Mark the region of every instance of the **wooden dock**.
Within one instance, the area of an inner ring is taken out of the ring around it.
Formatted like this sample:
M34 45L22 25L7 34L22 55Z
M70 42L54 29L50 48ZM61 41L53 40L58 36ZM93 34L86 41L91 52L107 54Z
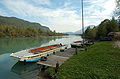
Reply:
M56 67L56 64L58 61L59 65L59 66L63 64L68 58L69 60L69 57L73 55L75 52L75 48L70 48L68 49L63 52L56 52L55 55L48 56L48 57L47 61L41 61L41 60L37 62L37 64L46 65L47 66Z
M48 57L47 61L38 61L37 64L40 64L53 67L56 67L56 63L58 62L60 66L63 62L64 64L64 60L65 61L70 57L65 57L53 55L52 55Z

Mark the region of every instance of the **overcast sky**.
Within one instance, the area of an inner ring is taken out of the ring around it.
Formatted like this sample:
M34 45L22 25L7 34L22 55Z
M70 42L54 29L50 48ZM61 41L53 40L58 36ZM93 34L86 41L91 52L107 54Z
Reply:
M37 22L43 25L49 26L48 27L52 30L56 30L58 32L73 32L81 29L82 28L81 23L81 0L0 0L0 15L7 16L11 17L11 16L19 18L33 22ZM112 17L113 13L112 13L115 7L115 0L83 0L84 2L84 10L85 22L85 26L92 25L97 25L103 20L107 18L109 18L108 19Z

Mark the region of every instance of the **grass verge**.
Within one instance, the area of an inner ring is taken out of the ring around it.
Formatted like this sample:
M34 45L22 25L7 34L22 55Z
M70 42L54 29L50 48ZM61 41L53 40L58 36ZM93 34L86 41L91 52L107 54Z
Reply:
M60 67L60 71L57 74L57 79L120 79L120 49L116 48L113 48L112 44L114 43L112 42L108 41L110 42L99 42L89 47L87 51L79 51L79 53L78 54L73 56ZM47 71L51 72L52 71L54 70L51 68L50 67Z

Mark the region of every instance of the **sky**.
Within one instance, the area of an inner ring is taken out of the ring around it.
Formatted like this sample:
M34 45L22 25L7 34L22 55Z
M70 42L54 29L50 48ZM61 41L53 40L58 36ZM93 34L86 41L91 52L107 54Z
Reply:
M80 30L82 27L81 20L81 0L0 0L0 15L5 16L11 17L15 17L19 18L32 22L36 22L48 27L52 30L56 30L58 32L74 32ZM95 25L97 26L102 20L107 19L111 19L112 15L113 17L113 12L115 8L115 0L83 0L84 6L84 25L87 26L91 25Z

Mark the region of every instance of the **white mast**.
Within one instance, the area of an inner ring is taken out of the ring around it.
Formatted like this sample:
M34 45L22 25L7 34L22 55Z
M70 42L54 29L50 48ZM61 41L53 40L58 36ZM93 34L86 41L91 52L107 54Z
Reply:
M82 12L82 30L83 36L82 34L83 38L83 45L84 43L84 20L83 7L83 0L81 0L81 4L82 10L81 8Z

